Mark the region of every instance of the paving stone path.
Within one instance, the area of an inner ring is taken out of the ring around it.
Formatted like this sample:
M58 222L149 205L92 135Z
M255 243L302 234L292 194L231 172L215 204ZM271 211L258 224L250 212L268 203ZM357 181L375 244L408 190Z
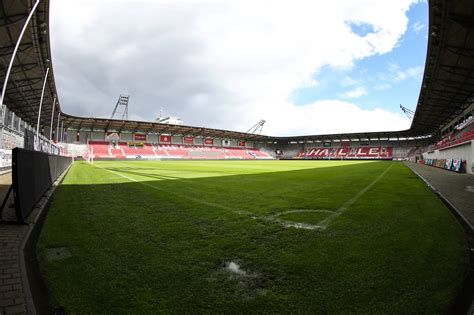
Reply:
M405 162L406 165L420 175L445 197L450 203L454 205L470 226L472 231L474 227L474 175L468 174L461 174L430 166L409 162Z
M1 223L0 226L0 315L13 314L26 314L27 310L20 266L20 248L28 230L28 225L9 224ZM3 200L11 183L11 172L0 176L0 205ZM2 219L8 221L15 221L15 216L14 209L7 207L14 202L11 195L10 199L4 211Z

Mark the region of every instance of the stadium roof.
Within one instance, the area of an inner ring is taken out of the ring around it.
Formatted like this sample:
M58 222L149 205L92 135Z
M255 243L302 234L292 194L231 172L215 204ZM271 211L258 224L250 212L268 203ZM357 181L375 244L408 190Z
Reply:
M424 75L417 108L410 130L412 134L431 134L454 119L473 103L474 75L474 0L429 0L429 14L430 20L428 50Z
M167 124L163 124L151 122L123 120L77 117L69 115L65 115L63 119L65 126L69 126L74 129L83 130L101 130L117 132L127 131L134 132L156 133L165 134L188 135L210 137L227 138L251 140L262 141L272 139L269 137L263 135L216 129L202 127Z
M299 136L287 137L274 137L200 127L162 124L149 122L78 117L61 112L62 120L65 128L87 130L123 131L178 134L241 139L263 141L279 140L298 141L318 141L344 139L390 139L420 137L434 134L458 115L473 102L474 80L474 6L473 0L430 0L429 5L429 15L430 19L428 49L423 82L415 115L410 129L403 131ZM49 125L56 88L52 66L49 33L49 0L41 0L21 43L7 88L4 103L19 116L32 125L36 125L43 80L47 68L50 67L43 106L41 120L42 125ZM29 11L34 5L33 0L2 0L0 4L0 84L3 85L5 73L15 44ZM60 107L58 99L56 111Z
M48 35L49 12L49 0L43 0L39 4L22 39L11 72L6 90L4 102L13 112L32 125L36 125L42 87L46 69L50 67L45 93L42 115L43 124L50 118L52 107L53 98L56 91L54 76L52 69L49 34ZM17 40L28 15L29 10L34 4L29 0L2 0L0 4L0 88L3 85L7 68Z

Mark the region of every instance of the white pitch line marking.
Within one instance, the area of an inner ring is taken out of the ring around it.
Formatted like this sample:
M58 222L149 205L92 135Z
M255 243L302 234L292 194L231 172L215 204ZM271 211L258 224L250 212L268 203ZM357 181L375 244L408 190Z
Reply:
M388 168L383 171L378 177L335 211L320 209L313 210L311 209L298 209L287 211L270 216L259 217L265 221L277 223L286 227L290 227L299 229L316 230L325 230L332 221L339 216L359 199L364 194L370 189L389 171L393 164L391 164ZM156 190L184 198L197 203L230 211L242 215L250 216L251 218L256 219L260 216L247 211L238 210L216 203L204 201L204 200L181 195L135 179L133 178L105 168L94 165L96 167L126 179L130 181L138 183ZM285 214L294 213L301 213L304 212L327 212L331 214L328 217L321 221L316 225L278 219L277 217Z
M291 210L278 213L267 217L269 221L275 222L280 224L287 228L293 228L311 230L321 230L322 228L320 225L298 222L287 220L277 218L285 214L302 213L315 213L313 212L322 213L328 213L332 214L335 211L324 209L294 209L296 210Z
M391 168L394 164L393 163L386 169L376 178L370 184L360 191L353 197L346 202L332 214L320 222L318 224L319 228L324 230L333 220L339 216L346 210L351 206L363 195L375 185Z
M321 209L295 209L293 210L292 210L281 212L278 213L270 216L271 217L276 217L287 214L299 213L314 212L321 212L334 213L334 211L333 210Z
M245 215L253 215L252 213L244 211L236 210L232 208L220 204L204 201L204 200L178 194L171 191L166 190L150 184L146 182L140 181L133 178L105 168L93 165L98 168L114 174L130 181L135 182L154 189L163 192L189 200L194 202L213 207L231 211L238 214Z

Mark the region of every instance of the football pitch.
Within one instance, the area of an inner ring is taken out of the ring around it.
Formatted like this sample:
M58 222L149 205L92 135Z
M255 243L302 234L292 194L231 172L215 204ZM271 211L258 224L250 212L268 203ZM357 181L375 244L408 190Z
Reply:
M243 313L446 313L459 289L468 269L468 254L462 227L442 203L411 170L399 162L367 161L97 161L92 165L76 161L54 196L38 244L41 267L55 305L73 313Z

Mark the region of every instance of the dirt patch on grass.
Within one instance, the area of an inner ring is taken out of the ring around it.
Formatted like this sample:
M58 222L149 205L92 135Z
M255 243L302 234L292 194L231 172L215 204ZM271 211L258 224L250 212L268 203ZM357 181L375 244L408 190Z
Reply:
M269 283L269 278L264 273L246 268L239 261L236 260L232 261L226 261L220 262L214 271L210 275L207 280L222 287L223 290L227 291L237 300L250 300L260 296L265 296L268 292L267 288Z

